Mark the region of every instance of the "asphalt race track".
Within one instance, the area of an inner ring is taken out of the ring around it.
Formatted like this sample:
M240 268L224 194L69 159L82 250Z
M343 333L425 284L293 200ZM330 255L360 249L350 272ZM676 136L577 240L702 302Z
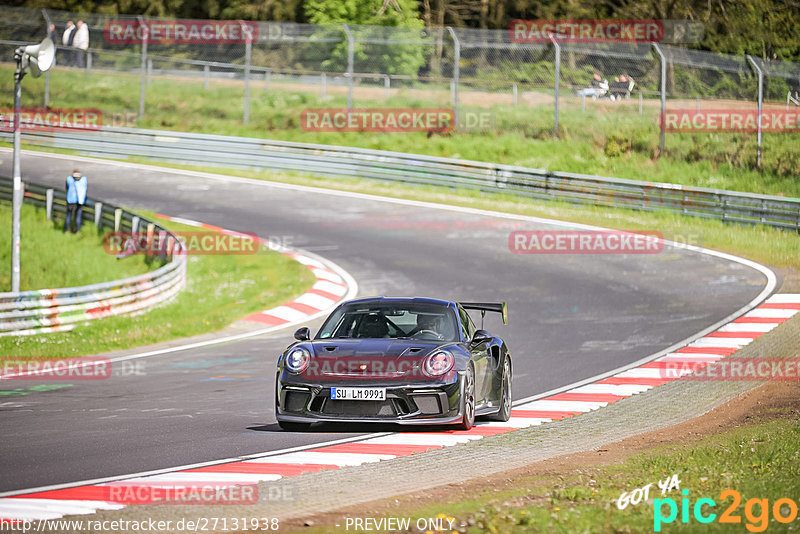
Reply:
M503 328L495 318L487 318L487 328L505 336L514 359L514 397L519 398L543 392L638 360L704 329L750 302L766 284L764 275L739 263L671 247L652 255L515 255L508 250L508 235L511 230L553 228L545 225L272 186L229 183L170 172L124 168L101 162L89 163L23 153L23 179L63 188L65 176L77 165L90 179L90 196L134 208L142 208L265 236L288 236L291 245L318 253L343 266L359 283L360 295L431 296L457 300L508 301L511 325ZM134 473L344 438L373 430L369 427L291 434L280 430L273 417L273 374L277 355L292 339L290 330L274 335L136 360L139 374L98 381L75 381L62 389L1 397L0 492ZM36 381L10 381L0 384L0 391L31 387ZM11 151L2 150L0 172L11 176Z

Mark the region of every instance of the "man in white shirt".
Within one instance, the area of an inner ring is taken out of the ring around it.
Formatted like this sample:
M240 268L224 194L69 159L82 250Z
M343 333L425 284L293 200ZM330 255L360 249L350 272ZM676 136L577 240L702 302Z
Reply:
M67 66L74 64L74 54L71 49L74 43L76 27L74 23L71 20L66 23L66 27L62 35L62 43L64 47L69 47L69 49L65 50L63 54L64 60L64 64Z
M80 20L77 23L77 28L75 31L75 36L73 44L76 50L78 68L85 68L85 52L89 46L89 32L88 27L84 21Z

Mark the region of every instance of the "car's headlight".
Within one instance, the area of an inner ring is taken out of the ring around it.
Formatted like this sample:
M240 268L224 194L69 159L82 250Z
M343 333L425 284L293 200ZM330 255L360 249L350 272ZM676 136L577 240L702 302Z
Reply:
M291 350L287 355L285 359L285 366L290 372L297 373L303 372L309 366L310 355L309 351L301 347L299 347Z
M443 350L435 352L428 356L426 358L423 363L423 371L426 375L434 377L443 375L452 369L454 364L454 358L452 354Z

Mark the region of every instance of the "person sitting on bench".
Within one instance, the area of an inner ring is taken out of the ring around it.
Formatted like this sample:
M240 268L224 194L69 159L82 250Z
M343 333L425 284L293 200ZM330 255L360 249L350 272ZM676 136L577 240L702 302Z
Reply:
M608 91L609 87L608 80L604 79L599 72L595 72L589 87L581 89L577 92L578 96L588 96L594 99L601 97Z
M625 74L623 74L614 78L609 87L610 96L611 100L619 100L623 98L630 98L631 92L635 85L634 79Z

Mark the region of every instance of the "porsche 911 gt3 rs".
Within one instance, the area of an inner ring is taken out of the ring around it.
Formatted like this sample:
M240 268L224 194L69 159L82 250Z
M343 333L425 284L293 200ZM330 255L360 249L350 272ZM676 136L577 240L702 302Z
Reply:
M295 332L296 341L278 357L275 396L277 421L285 430L304 430L316 422L362 423L377 422L416 425L451 425L461 429L471 429L477 416L506 421L511 415L512 361L504 340L476 327L467 310L500 313L507 325L507 309L505 303L483 303L457 302L427 298L390 298L380 297L354 300L341 304L331 313L312 340L308 327L301 328Z

